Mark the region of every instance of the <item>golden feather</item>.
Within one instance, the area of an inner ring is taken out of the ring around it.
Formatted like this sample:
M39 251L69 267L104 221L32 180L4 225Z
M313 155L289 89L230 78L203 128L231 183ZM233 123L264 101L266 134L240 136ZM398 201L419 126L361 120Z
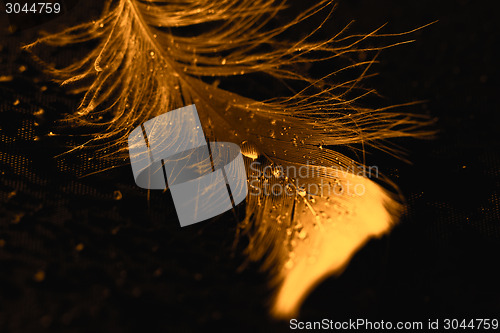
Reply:
M245 157L250 191L246 204L246 218L238 225L239 237L246 235L250 241L246 252L251 260L264 260L263 268L269 271L276 294L272 312L277 318L294 316L310 290L328 275L341 272L357 249L369 239L386 233L397 219L400 205L387 191L364 175L357 174L364 166L327 147L357 144L389 150L382 140L398 137L415 137L428 134L423 118L406 116L385 109L370 109L358 106L355 100L373 91L364 91L352 97L355 88L373 61L356 62L335 72L356 68L364 68L362 74L351 81L334 83L330 79L333 72L320 79L314 79L293 70L297 64L326 60L372 49L361 47L362 42L377 35L378 30L366 35L346 35L345 29L324 41L315 41L313 37L322 24L298 41L284 42L280 37L293 27L319 12L334 8L331 0L321 0L282 26L269 28L269 24L286 6L285 1L261 0L231 0L219 1L197 0L156 1L150 0L121 0L107 2L101 18L39 39L25 48L30 50L39 44L60 47L97 40L98 45L78 61L63 68L48 67L49 73L62 84L71 87L72 91L85 93L79 108L68 120L73 124L95 127L98 133L81 148L103 142L118 154L126 151L127 136L133 128L159 114L195 103L207 137L240 144ZM205 79L215 77L243 76L252 73L263 73L276 80L300 82L304 88L291 96L259 101L222 89ZM187 36L178 29L194 28L198 33ZM331 191L313 193L321 184ZM306 176L293 174L296 170L308 170ZM347 192L349 186L365 191Z

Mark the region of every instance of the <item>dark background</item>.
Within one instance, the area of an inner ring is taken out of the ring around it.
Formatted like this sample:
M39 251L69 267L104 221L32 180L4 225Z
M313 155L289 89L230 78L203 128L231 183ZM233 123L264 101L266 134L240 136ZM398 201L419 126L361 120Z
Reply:
M147 192L136 187L129 165L83 178L78 177L94 169L106 167L92 159L92 151L67 158L53 158L65 150L68 139L48 134L58 130L53 122L78 106L78 99L51 82L27 54L19 51L20 44L35 40L38 28L54 30L92 16L98 7L67 1L68 14L50 22L43 18L32 21L9 17L10 29L3 14L0 56L0 332L112 332L148 330L153 332L194 331L209 327L242 331L287 331L289 324L272 320L266 313L269 296L265 274L259 273L257 263L237 271L244 260L240 250L232 251L236 222L230 213L217 219L180 229L168 192L152 192L148 201ZM370 155L368 165L378 165L400 186L408 205L401 222L389 236L371 242L358 253L342 276L328 279L311 294L302 307L300 320L365 318L389 321L453 318L500 318L500 256L500 178L498 77L499 71L498 24L495 1L392 1L342 0L334 14L331 30L355 19L354 31L368 32L388 21L384 32L407 31L437 20L435 24L411 35L415 42L383 51L373 69L381 74L368 82L384 96L384 104L394 104L417 100L428 101L407 110L437 116L438 138L428 141L399 139L398 144L406 148L411 165L376 152ZM70 58L65 50L54 56ZM297 12L306 4L295 3Z

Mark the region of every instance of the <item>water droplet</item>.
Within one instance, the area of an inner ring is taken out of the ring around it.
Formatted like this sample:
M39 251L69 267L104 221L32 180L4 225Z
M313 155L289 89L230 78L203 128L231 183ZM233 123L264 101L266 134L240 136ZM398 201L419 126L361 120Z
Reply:
M113 193L113 199L119 201L117 200L121 200L123 196L122 197L122 193L118 190L115 190Z
M305 197L307 193L305 189L302 187L298 189L297 192L300 196Z
M307 232L304 230L303 229L300 233L299 231L298 238L302 240L306 238L307 236Z
M273 175L277 178L281 178L283 174L283 171L281 167L275 167L273 170Z

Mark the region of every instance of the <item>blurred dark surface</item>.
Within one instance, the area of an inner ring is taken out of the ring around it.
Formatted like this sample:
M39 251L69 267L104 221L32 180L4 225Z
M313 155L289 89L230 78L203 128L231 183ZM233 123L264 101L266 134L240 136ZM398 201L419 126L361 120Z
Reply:
M237 273L245 257L238 251L231 251L237 223L230 212L214 220L180 229L168 192L152 191L148 200L147 191L136 188L129 165L82 178L77 177L95 168L106 168L90 152L66 158L53 158L67 149L60 137L49 135L55 130L54 121L75 109L79 100L56 85L43 75L28 54L19 51L20 45L34 40L39 26L10 27L4 23L0 52L0 332L136 332L147 328L150 332L195 331L209 327L237 331L288 331L288 323L274 321L267 314L268 292L265 274L259 273L257 263ZM371 242L358 253L342 276L328 279L311 294L302 307L300 320L365 318L389 321L409 320L422 321L442 317L462 319L499 317L500 313L500 209L499 71L498 24L495 1L421 1L417 2L346 0L340 2L328 29L338 28L355 18L354 31L368 32L388 21L384 32L402 32L439 20L433 25L411 35L416 42L382 51L373 70L381 74L369 81L369 85L378 89L388 105L423 99L428 102L406 109L438 117L438 137L431 141L398 140L398 144L407 149L411 165L376 152L368 156L367 164L376 165L400 186L408 205L402 221L389 236ZM40 20L43 28L54 31L87 15L91 18L99 9L77 10L82 4L71 4L72 13L51 22ZM55 56L70 57L63 51Z

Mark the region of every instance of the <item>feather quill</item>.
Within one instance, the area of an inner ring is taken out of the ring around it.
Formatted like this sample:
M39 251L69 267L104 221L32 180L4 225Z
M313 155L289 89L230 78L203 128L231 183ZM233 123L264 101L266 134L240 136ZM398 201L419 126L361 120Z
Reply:
M97 46L79 60L65 68L46 67L58 82L84 94L80 107L68 120L72 124L94 127L98 134L78 149L106 141L106 148L114 147L117 152L125 151L128 133L138 125L164 112L195 103L205 132L211 138L240 144L244 153L251 194L247 198L245 219L238 226L239 237L245 235L250 240L246 252L250 260L261 260L276 291L271 312L279 318L296 315L301 303L311 289L329 275L341 272L352 256L368 239L385 234L397 219L400 205L390 193L368 178L355 172L364 166L327 147L358 144L390 151L384 140L396 137L414 137L427 134L424 120L392 112L389 108L373 110L356 105L356 100L371 91L365 91L349 98L366 72L348 82L333 83L329 79L333 72L321 79L314 79L293 70L297 64L326 60L372 49L361 47L363 41L378 35L378 29L370 34L345 36L345 30L324 41L314 41L313 35L321 28L321 24L305 37L293 42L284 42L279 37L294 26L323 10L334 7L331 0L321 0L282 26L267 29L269 23L286 5L285 1L263 0L227 0L219 1L197 0L120 0L107 1L101 19L72 27L62 32L46 36L25 47L30 50L39 44L61 47L97 40ZM251 73L264 73L278 80L302 82L305 88L291 96L263 101L248 98L206 82L206 78L247 75ZM373 61L357 62L339 71L354 67L368 68ZM180 30L194 27L199 33L186 36ZM310 189L326 185L330 192L315 192ZM296 175L295 170L307 170L307 176ZM350 192L345 190L348 186L365 191Z

